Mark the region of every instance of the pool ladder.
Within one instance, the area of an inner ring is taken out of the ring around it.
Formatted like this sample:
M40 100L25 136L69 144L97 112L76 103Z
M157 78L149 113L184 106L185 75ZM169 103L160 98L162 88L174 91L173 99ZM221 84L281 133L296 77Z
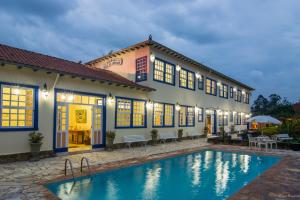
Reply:
M74 180L75 178L73 168L73 167L72 163L70 159L66 159L65 162L65 166L64 171L65 177L67 174L67 167L68 165L67 166L68 162L70 167L72 177L73 177ZM83 161L85 161L88 169L89 176L91 177L91 173L89 161L87 157L82 157L81 162L81 166L80 170L82 174L83 172Z

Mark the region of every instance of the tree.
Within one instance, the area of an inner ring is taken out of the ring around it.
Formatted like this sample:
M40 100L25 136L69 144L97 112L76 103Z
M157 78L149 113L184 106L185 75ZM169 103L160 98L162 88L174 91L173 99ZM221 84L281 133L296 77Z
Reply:
M267 110L268 102L269 104L268 99L266 99L263 95L259 95L257 99L254 102L254 103L251 108L253 114L256 115L260 115L264 114Z
M263 95L259 95L257 99L254 102L254 103L251 108L253 115L270 115L277 118L288 118L294 116L295 114L292 104L285 97L282 101L282 99L279 95L275 94L271 94L267 100Z

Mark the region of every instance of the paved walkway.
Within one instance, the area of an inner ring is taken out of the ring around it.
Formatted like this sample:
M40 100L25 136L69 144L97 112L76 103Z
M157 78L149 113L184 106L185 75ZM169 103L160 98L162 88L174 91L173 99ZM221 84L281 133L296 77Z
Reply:
M37 162L18 162L0 165L0 199L24 199L28 200L43 199L53 199L48 190L43 187L41 182L45 182L62 177L64 172L64 161L67 157L72 160L75 170L75 174L79 174L80 161L83 156L88 158L93 169L102 170L148 161L154 159L158 159L169 156L196 151L207 148L231 151L238 151L261 154L280 155L285 158L277 165L268 170L230 198L233 200L248 199L253 199L257 200L264 199L300 199L300 152L280 150L269 152L254 150L245 147L226 145L211 145L207 143L205 139L199 139L197 140L186 140L182 142L176 142L151 146L116 150L112 152L100 151L89 153L70 155L60 155L56 157L44 159Z
M185 140L181 142L176 142L161 144L154 146L139 147L127 149L119 149L111 152L103 151L98 151L90 153L86 153L71 155L60 155L56 157L44 159L37 162L18 162L0 165L0 199L24 199L28 200L39 199L45 199L49 198L44 194L48 192L40 183L48 180L52 180L62 176L64 172L64 162L66 158L71 160L75 169L75 174L79 172L81 158L84 156L88 158L91 166L96 167L102 164L136 158L146 157L152 155L181 150L189 148L195 148L209 145L206 141L206 139L198 139L196 140Z

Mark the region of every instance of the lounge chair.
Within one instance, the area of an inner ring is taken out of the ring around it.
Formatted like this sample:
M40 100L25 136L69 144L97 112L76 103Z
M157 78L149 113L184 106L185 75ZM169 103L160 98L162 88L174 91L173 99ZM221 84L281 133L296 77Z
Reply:
M125 135L127 136L123 136L123 140L127 147L128 146L130 148L132 143L140 143L140 142L144 144L146 147L147 141L148 140L146 140L144 135Z

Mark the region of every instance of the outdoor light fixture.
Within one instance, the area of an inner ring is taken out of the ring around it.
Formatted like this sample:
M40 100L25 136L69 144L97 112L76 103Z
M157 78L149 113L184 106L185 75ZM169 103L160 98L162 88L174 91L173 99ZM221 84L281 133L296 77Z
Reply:
M199 109L199 108L196 103L195 109L196 113Z
M153 106L153 102L149 99L146 104L147 109L151 109Z
M150 61L153 63L155 60L155 55L156 54L152 53L150 55Z
M180 71L181 69L181 67L178 63L176 66L176 71Z
M178 102L177 101L175 108L178 112L180 110L180 106Z
M113 103L114 99L111 93L109 93L109 95L107 99L107 103L110 105Z
M201 76L200 73L197 72L195 75L198 80Z
M61 97L62 100L65 100L66 99L66 95L64 94L62 94Z
M18 95L20 94L20 89L18 88L16 88L14 92L17 96Z
M49 94L48 90L47 85L48 84L44 83L42 93L43 98L46 99L48 98Z
M234 116L236 113L236 111L231 112L233 113Z
M228 115L229 113L227 111L223 114Z
M69 101L73 101L74 97L72 94L68 95L67 101L68 100Z
M221 88L221 82L219 80L217 84L219 88L220 86Z
M242 92L243 96L245 93L245 91L243 89Z
M234 86L233 91L236 92L237 90L236 86L235 88Z

